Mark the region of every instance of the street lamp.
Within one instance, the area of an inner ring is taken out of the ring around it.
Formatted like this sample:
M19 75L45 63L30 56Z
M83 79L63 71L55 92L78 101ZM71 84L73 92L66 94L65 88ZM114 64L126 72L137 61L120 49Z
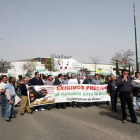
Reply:
M136 58L136 71L139 72L139 67L138 58L138 54L137 41L137 37L136 26L136 22L135 9L135 5L134 0L133 1L133 5L134 19L134 23L135 37L135 44Z

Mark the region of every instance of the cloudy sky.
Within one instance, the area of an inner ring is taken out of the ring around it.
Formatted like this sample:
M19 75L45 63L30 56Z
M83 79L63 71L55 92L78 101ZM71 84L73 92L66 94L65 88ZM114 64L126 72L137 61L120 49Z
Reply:
M133 0L0 0L0 37L4 38L0 40L0 59L2 58L9 61L17 60L36 57L47 57L54 53L57 55L63 54L69 56L71 56L75 59L81 62L91 62L90 57L97 55L101 57L102 63L110 63L110 59L113 54L117 51L131 49L135 51L134 33L133 10L132 8L133 4ZM135 0L136 6L137 30L138 40L139 56L140 54L140 0Z

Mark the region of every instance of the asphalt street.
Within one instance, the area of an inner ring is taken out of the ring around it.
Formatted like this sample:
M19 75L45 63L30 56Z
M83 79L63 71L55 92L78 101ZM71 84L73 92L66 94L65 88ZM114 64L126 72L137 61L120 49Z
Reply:
M5 122L4 118L0 117L0 140L133 140L140 140L140 125L131 123L130 118L129 116L126 124L121 123L121 115L120 104L118 107L118 113L113 113L110 111L110 107L105 104L100 104L98 107L94 106L87 108L83 107L82 109L69 107L66 110L62 109L59 110L54 108L50 111L46 110L44 111L34 112L34 114L27 114L27 113L23 116L20 115L20 107L15 107L16 118L12 119L11 122ZM140 120L140 112L137 111L136 114L139 120Z

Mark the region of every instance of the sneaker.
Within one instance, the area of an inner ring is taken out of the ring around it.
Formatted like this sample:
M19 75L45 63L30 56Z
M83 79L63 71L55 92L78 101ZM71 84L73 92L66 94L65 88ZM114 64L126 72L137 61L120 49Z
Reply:
M38 112L38 109L35 109L36 112Z
M122 123L126 123L126 120L122 120Z
M46 109L43 108L39 110L43 111Z

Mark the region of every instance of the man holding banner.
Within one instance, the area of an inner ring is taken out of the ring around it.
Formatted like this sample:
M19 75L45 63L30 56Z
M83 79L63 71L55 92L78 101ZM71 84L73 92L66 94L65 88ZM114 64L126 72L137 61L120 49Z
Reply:
M35 72L35 76L32 80L31 78L30 84L31 86L33 85L36 86L34 85L38 86L37 85L39 86L44 85L42 79L41 80L39 72ZM38 106L36 107L35 108L36 113L38 110L44 111L45 109L42 107L44 106Z
M63 75L61 74L59 74L57 79L54 81L54 85L62 86ZM59 109L60 109L60 106L62 109L66 109L65 104L66 103L56 103L56 108Z

